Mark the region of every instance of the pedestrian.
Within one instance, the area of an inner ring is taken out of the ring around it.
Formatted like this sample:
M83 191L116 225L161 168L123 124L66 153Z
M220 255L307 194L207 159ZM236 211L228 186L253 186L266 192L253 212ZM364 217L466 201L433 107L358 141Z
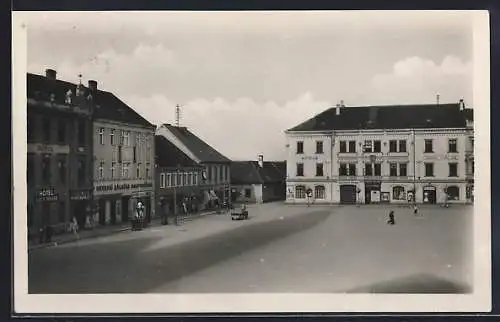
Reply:
M391 225L395 225L395 221L394 212L392 209L389 214L389 220L388 218L387 224Z
M416 216L420 215L418 213L418 208L416 203L414 203L413 208L413 212L415 216Z
M77 218L73 216L72 220L70 224L70 229L72 233L76 240L80 239L79 238L79 232L78 234L79 228L78 223L76 219Z

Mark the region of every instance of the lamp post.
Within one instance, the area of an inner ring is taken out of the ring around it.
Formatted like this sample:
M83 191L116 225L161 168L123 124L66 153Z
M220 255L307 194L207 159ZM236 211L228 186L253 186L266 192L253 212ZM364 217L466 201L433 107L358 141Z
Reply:
M177 212L177 188L176 188L179 181L180 166L178 164L174 173L175 175L175 185L173 185L173 199L174 217L175 225L179 225L179 220Z

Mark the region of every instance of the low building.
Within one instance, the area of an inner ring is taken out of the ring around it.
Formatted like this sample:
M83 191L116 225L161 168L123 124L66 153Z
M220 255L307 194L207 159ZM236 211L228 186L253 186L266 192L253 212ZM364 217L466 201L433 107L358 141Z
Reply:
M204 167L193 160L163 136L157 135L155 138L156 162L156 181L157 213L167 215L173 214L174 209L177 207L177 213L181 213L182 202L186 201L189 212L196 212L199 208L203 200L203 196L201 188L201 180Z
M96 93L95 102L96 106L93 125L94 155L94 197L97 209L95 222L101 225L109 225L127 222L133 215L138 201L142 202L147 220L151 219L155 212L155 195L154 191L155 159L154 138L156 127L145 119L112 93L97 89L97 82L93 81L88 84Z
M286 200L286 162L264 161L261 154L258 161L235 161L231 162L231 200L235 203L263 203L273 201Z
M447 200L453 203L464 203L473 201L473 111L465 107L462 100L457 104L426 105L349 107L341 105L328 109L309 120L293 128L286 131L288 152L287 165L287 203L304 203L312 201L318 203L406 203L409 199L421 203L443 203ZM312 197L308 197L307 191L311 191Z
M92 120L94 109L93 92L88 88L57 79L57 74L55 70L47 69L45 76L27 73L27 199L28 231L36 234L40 228L47 226L53 227L55 233L66 229L74 215L82 226L91 210L92 186Z
M204 167L199 185L203 195L203 199L200 206L204 209L212 208L230 196L230 160L190 131L185 127L174 126L169 124L162 124L157 131L157 135L164 137L190 158L198 164Z

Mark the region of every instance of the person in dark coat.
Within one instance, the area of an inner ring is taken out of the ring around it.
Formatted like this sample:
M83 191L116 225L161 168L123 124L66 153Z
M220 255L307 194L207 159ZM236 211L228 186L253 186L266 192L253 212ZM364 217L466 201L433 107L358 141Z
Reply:
M387 224L391 225L395 225L395 221L394 212L392 209L389 214L389 220L388 218Z

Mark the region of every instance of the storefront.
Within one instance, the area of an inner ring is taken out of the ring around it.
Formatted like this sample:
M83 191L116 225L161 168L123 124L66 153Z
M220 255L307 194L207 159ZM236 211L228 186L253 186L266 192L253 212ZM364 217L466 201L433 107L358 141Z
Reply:
M428 185L430 186L424 186L423 189L423 199L422 199L424 204L436 204L437 200L437 198L436 187L432 186Z
M366 181L365 184L365 203L367 204L376 203L380 203L381 199L381 182L379 181Z
M78 190L70 190L70 212L76 219L78 223L79 227L85 227L87 216L91 215L91 195L92 197L91 191L84 189ZM69 218L70 221L73 218Z

